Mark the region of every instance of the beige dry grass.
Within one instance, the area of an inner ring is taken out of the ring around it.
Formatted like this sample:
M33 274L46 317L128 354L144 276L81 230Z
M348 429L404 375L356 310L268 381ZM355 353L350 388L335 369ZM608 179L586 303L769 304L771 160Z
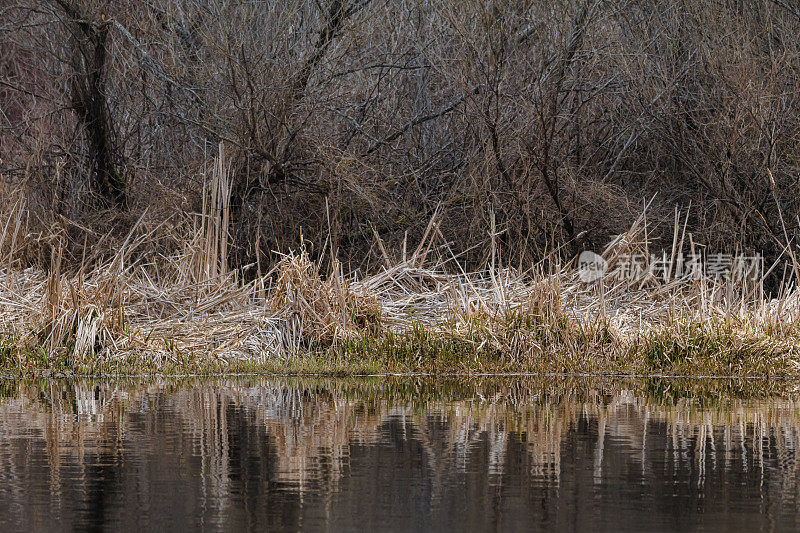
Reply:
M61 250L55 246L48 270L20 269L16 257L26 238L24 203L11 203L0 235L0 367L9 374L48 370L84 373L102 372L264 370L342 372L379 371L514 371L715 374L797 374L798 370L798 295L789 289L778 299L765 299L760 283L678 278L666 282L652 275L635 281L582 282L573 264L548 273L539 268L524 272L500 265L498 252L484 272L464 272L447 246L438 244L435 216L417 249L400 261L362 279L345 274L337 262L326 275L305 251L285 255L275 269L246 283L227 268L228 178L221 151L208 183L200 221L192 226L182 251L164 261L149 261L142 251L152 234L137 222L113 257L90 266L86 260L74 273L63 268ZM611 269L624 257L639 253L648 261L645 216L607 246L602 255ZM687 238L677 217L672 262Z

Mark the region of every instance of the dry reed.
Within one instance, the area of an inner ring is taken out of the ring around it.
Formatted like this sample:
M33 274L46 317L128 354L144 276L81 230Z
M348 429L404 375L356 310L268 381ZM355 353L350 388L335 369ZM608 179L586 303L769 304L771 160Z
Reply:
M222 147L204 191L203 211L180 252L159 265L138 250L153 236L139 220L111 258L90 266L85 260L78 272L64 270L61 250L54 246L49 270L20 269L14 259L25 232L23 203L12 203L0 234L0 367L13 374L48 369L67 372L188 370L249 368L299 370L310 355L316 359L316 369L462 371L490 370L628 373L794 374L798 371L797 294L789 289L778 299L766 299L758 283L646 277L633 283L626 280L584 283L571 263L549 274L539 267L527 272L500 266L498 257L483 272L464 272L447 244L437 244L437 222L434 216L419 247L394 265L389 261L378 273L359 279L346 275L336 260L326 276L305 251L287 254L273 270L247 283L227 267L230 187ZM610 268L623 257L648 250L644 214L622 235L611 241L602 255ZM676 219L672 260L683 245L680 219Z

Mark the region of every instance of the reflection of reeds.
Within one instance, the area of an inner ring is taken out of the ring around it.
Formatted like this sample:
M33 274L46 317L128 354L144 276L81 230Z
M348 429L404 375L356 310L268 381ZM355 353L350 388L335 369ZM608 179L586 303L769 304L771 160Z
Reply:
M334 381L304 381L284 382L261 379L244 383L232 380L189 386L47 382L37 387L22 385L7 392L0 409L0 447L21 438L42 439L46 445L50 476L57 476L65 457L85 469L85 455L106 452L120 457L124 440L130 454L136 454L137 439L175 439L177 434L157 432L165 413L169 413L186 443L188 456L199 456L203 495L216 503L227 496L232 470L232 443L240 431L267 438L277 460L274 480L301 492L322 482L335 487L348 467L350 446L385 443L387 423L402 426L402 438L415 440L421 446L425 467L434 477L476 466L475 450L484 446L483 470L489 478L506 474L510 441L523 440L528 475L557 484L561 476L562 442L583 423L594 427L594 481L604 481L606 447L611 439L645 470L654 462L666 460L676 469L691 466L700 487L708 470L731 468L734 460L754 469L775 456L783 473L783 483L792 487L800 471L793 455L800 444L800 401L793 395L741 400L716 390L704 395L689 391L667 397L649 392L638 383L577 383L573 380L462 384L445 387L438 394L425 383L338 383ZM25 477L26 452L0 454L0 469L11 477ZM670 457L653 457L649 447L657 443ZM243 417L238 423L228 410L235 407ZM127 422L132 417L145 422L132 426Z

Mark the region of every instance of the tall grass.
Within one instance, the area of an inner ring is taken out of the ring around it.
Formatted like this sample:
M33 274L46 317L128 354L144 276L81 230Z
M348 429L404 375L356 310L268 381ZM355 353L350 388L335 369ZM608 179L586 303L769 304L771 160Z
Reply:
M46 370L62 372L215 371L243 369L337 372L418 371L443 373L465 371L752 375L785 375L798 373L798 304L796 292L789 288L778 298L765 297L759 281L647 277L635 282L603 278L603 282L583 282L574 264L540 264L526 271L503 265L499 256L484 270L467 272L448 243L441 239L436 216L430 220L424 241L395 263L388 257L378 272L368 275L347 274L335 260L327 272L303 250L286 254L274 269L249 281L225 268L229 225L224 154L220 151L213 165L202 213L181 226L188 234L172 256L159 258L154 252L155 230L148 230L140 218L110 258L92 258L88 249L79 268L65 268L61 247L53 247L48 269L19 268L14 254L25 244L24 215L20 203L12 203L0 240L3 261L0 273L1 366L7 374ZM645 215L608 245L602 255L608 265L648 247ZM682 239L676 222L674 257Z

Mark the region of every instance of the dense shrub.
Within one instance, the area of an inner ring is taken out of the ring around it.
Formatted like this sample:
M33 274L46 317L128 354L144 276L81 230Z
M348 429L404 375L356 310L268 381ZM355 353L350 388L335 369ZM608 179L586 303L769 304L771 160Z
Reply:
M435 211L442 236L472 266L487 261L490 228L499 234L506 260L526 265L554 251L566 258L586 247L596 249L626 228L652 198L648 214L654 247L670 245L676 208L695 240L716 251L760 252L773 261L800 232L798 193L800 142L800 11L785 1L595 0L355 0L231 2L224 0L0 0L0 195L22 190L32 221L48 231L57 226L79 259L84 243L112 242L105 234L122 234L146 210L154 222L201 210L203 179L222 144L231 177L231 267L275 264L275 252L298 248L302 235L313 254L332 249L348 268L369 268L383 260L376 233L387 253L400 255L404 241L418 241ZM47 253L30 255L30 260L49 261Z

